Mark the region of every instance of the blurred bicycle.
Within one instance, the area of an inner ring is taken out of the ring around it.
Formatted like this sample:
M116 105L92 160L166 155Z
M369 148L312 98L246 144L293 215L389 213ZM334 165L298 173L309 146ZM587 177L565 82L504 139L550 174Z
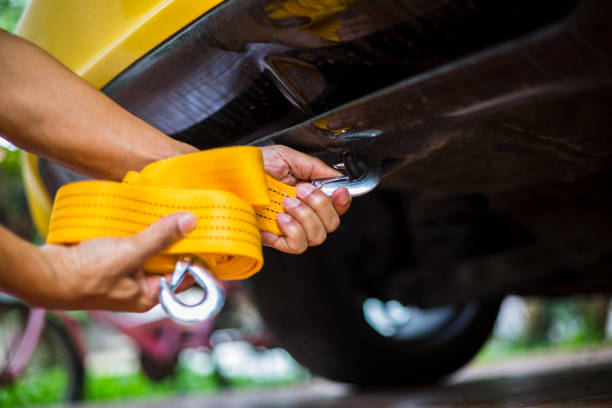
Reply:
M69 316L63 313L48 314L43 308L30 308L11 297L2 294L0 298L0 356L1 360L0 383L0 404L4 406L26 405L43 402L59 402L80 400L83 395L84 368L83 361L83 349L79 338L74 335L72 326L77 327L76 322Z
M0 294L0 406L10 406L79 401L84 395L85 358L87 347L84 333L80 324L69 314L59 311L48 312L44 309L28 307L10 296ZM237 322L236 317L244 307L247 296L244 288L234 282L226 282L225 287L230 307L217 317L198 324L186 325L177 323L166 316L153 310L147 314L119 313L92 311L88 313L94 321L112 328L130 337L138 350L142 371L150 380L159 381L174 374L180 351L191 348L210 352L217 343L233 341L249 342L255 348L272 346L269 337L258 327L246 327ZM230 327L236 328L231 330L223 330L223 336L213 336L213 330Z

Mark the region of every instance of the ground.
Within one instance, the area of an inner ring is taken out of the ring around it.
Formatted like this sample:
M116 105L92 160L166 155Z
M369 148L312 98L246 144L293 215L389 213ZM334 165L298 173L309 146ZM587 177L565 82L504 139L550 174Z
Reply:
M236 391L210 396L196 396L144 402L96 405L86 405L81 408L107 407L138 408L209 408L216 407L241 408L254 407L261 408L292 407L296 408L335 407L383 408L388 407L440 408L445 407L475 408L480 407L562 408L577 407L607 407L612 405L612 348L568 354L549 354L541 356L528 356L500 364L477 365L463 369L443 384L432 386L384 390L357 390L350 386L317 379L305 386L251 391Z

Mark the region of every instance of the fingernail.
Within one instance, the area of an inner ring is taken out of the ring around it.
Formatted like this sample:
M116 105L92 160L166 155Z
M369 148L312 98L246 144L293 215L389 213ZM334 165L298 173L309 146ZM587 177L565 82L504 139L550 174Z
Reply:
M300 205L301 201L295 198L291 197L285 197L283 201L283 207L286 209L291 209L296 207Z
M296 189L297 196L301 198L302 199L304 199L313 192L316 188L316 187L309 183L302 183L297 186Z
M346 191L344 191L339 199L339 200L340 205L344 205L343 206L348 204L350 200L350 196L347 189L343 187L342 188Z
M277 222L279 222L286 223L291 222L292 218L291 216L285 213L278 213L277 218Z
M179 229L182 235L185 236L192 230L194 229L197 224L197 217L192 213L185 213L179 217L178 221Z

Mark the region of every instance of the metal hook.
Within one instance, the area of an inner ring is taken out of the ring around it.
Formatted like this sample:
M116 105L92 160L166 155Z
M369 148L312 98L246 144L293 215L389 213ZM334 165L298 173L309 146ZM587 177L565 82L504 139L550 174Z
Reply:
M223 285L212 273L202 266L193 263L191 257L184 257L176 263L175 268L169 284L165 278L160 278L160 288L159 301L165 311L173 320L184 323L197 323L212 318L220 311L224 304L225 300L225 295ZM205 298L197 304L193 305L185 304L176 297L175 291L186 275L188 271L195 281L195 283L203 290Z
M354 179L349 176L343 176L316 180L312 181L312 184L323 191L327 195L331 196L334 190L340 187L347 187L349 194L353 197L361 196L373 190L379 183L381 178L382 172L380 165L374 162L364 163L364 170L360 176Z
M165 278L160 278L160 288L159 301L166 313L174 320L184 323L197 323L213 317L221 310L225 301L225 295L222 283L209 271L203 267L194 263L190 257L184 257L177 262L169 283ZM382 172L380 165L376 162L362 159L358 168L362 169L360 177L345 176L315 180L311 183L328 195L332 194L334 190L340 187L346 187L350 195L354 197L363 195L371 191L379 184ZM188 272L192 275L196 283L204 292L205 297L200 303L193 305L185 304L176 297L176 290Z

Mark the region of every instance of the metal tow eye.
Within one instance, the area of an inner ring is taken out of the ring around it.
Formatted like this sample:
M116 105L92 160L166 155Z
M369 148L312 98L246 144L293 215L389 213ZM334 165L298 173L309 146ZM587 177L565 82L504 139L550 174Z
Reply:
M184 257L176 263L175 268L169 284L165 278L160 278L160 288L159 301L165 311L173 320L184 323L195 323L203 321L213 317L222 309L225 301L225 292L222 284L212 273L202 266L194 263L190 257ZM204 293L204 299L197 304L193 305L189 305L184 303L177 298L175 292L182 281L187 274L188 271L194 279L196 284Z
M361 196L373 190L379 183L381 178L382 172L380 165L376 162L368 160L360 159L359 176L355 177L351 176L351 171L348 171L349 175L324 179L320 179L312 181L313 186L321 189L324 193L331 196L334 190L340 187L347 187L349 194L353 197ZM349 166L349 161L355 161L348 156L345 162L341 167L350 170Z

